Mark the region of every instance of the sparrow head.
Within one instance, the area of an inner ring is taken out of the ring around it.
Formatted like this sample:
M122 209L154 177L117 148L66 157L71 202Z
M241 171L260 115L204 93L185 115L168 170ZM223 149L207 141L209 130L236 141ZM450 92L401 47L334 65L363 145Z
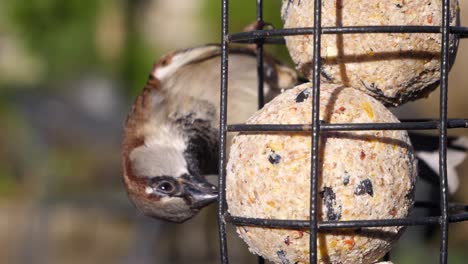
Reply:
M194 216L199 210L217 199L217 190L215 186L209 183L205 179L192 169L187 161L187 140L183 133L173 124L167 120L167 113L164 106L165 100L161 93L158 79L150 78L144 90L136 100L128 117L124 131L123 148L122 154L123 158L124 180L127 192L131 200L140 211L148 216L174 222L183 222Z
M178 149L171 146L161 146L151 145L151 140L147 141L124 155L124 178L127 191L131 200L142 213L148 216L174 222L182 222L189 219L195 215L200 209L213 202L217 199L217 188L208 182L201 176L191 174L187 169L187 165L184 157Z

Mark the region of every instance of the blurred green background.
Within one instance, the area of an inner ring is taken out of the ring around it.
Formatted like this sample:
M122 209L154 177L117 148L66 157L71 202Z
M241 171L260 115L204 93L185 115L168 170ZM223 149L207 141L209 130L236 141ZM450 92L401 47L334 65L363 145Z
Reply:
M0 130L0 263L218 263L218 249L215 210L213 206L187 224L175 225L154 221L139 215L126 198L121 180L120 145L123 121L133 99L144 85L151 65L159 56L172 50L207 43L220 42L220 0L214 0L18 0L1 0L0 5L0 119L4 124ZM437 231L410 227L392 255L395 263L437 263L439 244ZM468 43L461 41L457 60L450 77L449 117L468 117L468 109L466 105L468 76ZM465 263L468 258L468 223L451 225L449 263ZM230 1L230 31L236 33L255 20L255 1L251 0ZM396 110L402 118L438 117L438 92L434 92L428 99L408 104ZM233 232L229 237L231 263L255 263L255 259ZM265 1L265 19L277 28L282 27L279 15L280 0ZM468 202L468 161L457 168L463 185L451 200ZM291 64L284 47L269 47L270 51ZM462 24L468 25L468 17L462 11L468 9L468 2L461 1ZM467 130L452 130L451 134L468 136Z

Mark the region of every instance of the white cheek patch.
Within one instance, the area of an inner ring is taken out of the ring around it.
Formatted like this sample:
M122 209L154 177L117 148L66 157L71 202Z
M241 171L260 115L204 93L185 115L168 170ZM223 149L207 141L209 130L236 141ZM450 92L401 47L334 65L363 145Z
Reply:
M151 146L153 147L141 146L132 151L130 155L130 158L132 162L134 172L137 177L145 177L168 176L178 177L183 174L187 173L187 165L183 153L171 148L163 147L159 147ZM145 192L150 192L150 189L145 189Z

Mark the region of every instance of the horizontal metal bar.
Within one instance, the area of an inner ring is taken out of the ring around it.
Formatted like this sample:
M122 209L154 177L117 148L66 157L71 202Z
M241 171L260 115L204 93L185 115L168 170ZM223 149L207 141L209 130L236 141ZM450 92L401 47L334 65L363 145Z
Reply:
M463 222L468 220L468 214L464 213L466 214L458 214L449 216L449 222L452 223Z
M339 27L322 27L321 32L323 34L341 34L386 33L441 33L441 26L400 26L396 25L394 26L361 26ZM249 40L256 40L281 37L285 36L304 35L310 35L315 33L314 28L312 27L305 27L303 28L271 29L272 30L257 30L246 32L235 33L228 36L228 40L231 42L243 42ZM464 38L468 37L468 27L453 26L449 28L451 34L458 34L460 38Z
M235 43L250 44L254 44L252 43L258 44L262 44L285 45L285 39L282 37L273 37L271 38L267 38L253 39L249 39L237 41L235 41Z
M374 130L423 130L438 129L439 125L439 120L431 120L429 121L406 121L399 123L353 123L333 124L329 124L322 121L320 125L321 131L351 131ZM271 124L232 124L228 126L228 132L258 132L256 133L265 132L310 132L313 127L309 124L293 124L289 125ZM468 119L450 119L448 122L448 128L468 128Z
M326 221L318 223L318 229L322 231L326 230L346 228L380 227L393 226L406 226L429 225L438 225L440 222L440 216L432 216L430 217L407 218L395 219L386 219L364 220L340 221ZM309 220L283 220L273 219L251 218L232 216L226 213L225 218L226 221L239 226L249 226L273 228L305 229L309 228ZM449 215L449 222L459 222L468 220L468 213L461 213L457 214Z
M413 219L393 219L371 220L338 221L334 221L318 222L318 229L321 230L345 228L377 227L390 226L407 226L418 225L439 224L439 217L420 217ZM303 229L309 228L309 220L285 220L271 219L253 218L239 217L226 215L225 220L235 225L244 226L266 227L271 228L280 228Z
M424 209L431 208L436 208L434 209L440 208L440 203L437 201L415 201L414 206L416 208ZM467 204L457 203L449 203L448 206L449 210L454 211L464 211L468 212L468 206Z

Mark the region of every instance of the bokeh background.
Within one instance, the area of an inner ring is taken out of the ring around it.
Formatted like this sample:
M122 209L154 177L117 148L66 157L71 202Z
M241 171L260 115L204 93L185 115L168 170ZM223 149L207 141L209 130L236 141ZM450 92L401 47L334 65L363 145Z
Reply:
M121 180L120 143L125 116L133 100L145 83L151 65L159 56L174 49L207 43L220 42L220 0L0 0L0 118L2 125L0 131L0 263L105 263L154 264L177 263L217 263L219 259L215 207L210 207L190 222L180 225L169 224L148 219L140 215L127 200ZM439 235L437 230L418 227L410 227L392 254L395 263L438 263ZM468 117L467 97L468 42L461 41L456 63L450 74L449 117ZM465 263L468 258L468 223L450 225L449 263ZM255 0L237 0L230 3L230 30L236 33L255 20ZM428 99L409 104L396 110L402 118L438 117L439 92L434 92ZM231 263L255 263L256 259L233 232L229 236ZM451 201L468 202L468 161L457 168L463 186L451 197ZM279 15L280 0L265 1L265 19L277 28L282 26ZM289 56L283 47L269 47L270 51L290 64ZM468 1L461 1L462 23L468 26ZM417 187L421 197L427 197L429 187L422 183ZM468 135L467 130L450 130L451 135Z

